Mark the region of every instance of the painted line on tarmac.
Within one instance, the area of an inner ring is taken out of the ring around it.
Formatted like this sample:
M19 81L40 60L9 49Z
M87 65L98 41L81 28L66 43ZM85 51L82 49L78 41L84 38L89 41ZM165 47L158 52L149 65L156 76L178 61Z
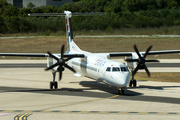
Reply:
M22 112L16 116L15 116L14 120L27 120L27 116L28 117L34 113L59 113L63 114L61 113L77 114L121 114L136 115L176 115L180 116L180 112L137 112L133 111L129 112L121 111L70 111L56 110L48 111L44 110L46 111L42 110L0 110L1 113L7 112L10 113L17 113Z
M27 120L27 118L33 113L23 113L16 115L14 118L14 120ZM17 109L17 111L18 111L18 110Z

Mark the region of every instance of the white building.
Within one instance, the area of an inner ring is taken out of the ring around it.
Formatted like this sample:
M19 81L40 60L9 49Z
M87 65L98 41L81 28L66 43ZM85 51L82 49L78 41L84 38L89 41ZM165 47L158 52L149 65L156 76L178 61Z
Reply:
M37 7L43 6L47 6L51 5L52 7L52 5L60 7L61 6L64 4L70 2L68 3L72 3L74 1L72 0L7 0L7 2L12 4L17 7L21 7L22 4L23 7L27 7L27 4L31 2Z

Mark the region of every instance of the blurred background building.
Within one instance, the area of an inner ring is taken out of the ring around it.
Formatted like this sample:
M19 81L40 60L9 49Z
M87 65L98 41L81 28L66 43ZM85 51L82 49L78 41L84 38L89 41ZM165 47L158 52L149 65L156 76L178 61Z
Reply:
M70 2L68 3L72 3L74 1L72 0L7 0L7 2L12 4L13 5L17 7L27 7L27 4L31 2L33 4L37 7L43 6L47 6L51 5L52 7L52 5L60 7L61 6L64 4Z

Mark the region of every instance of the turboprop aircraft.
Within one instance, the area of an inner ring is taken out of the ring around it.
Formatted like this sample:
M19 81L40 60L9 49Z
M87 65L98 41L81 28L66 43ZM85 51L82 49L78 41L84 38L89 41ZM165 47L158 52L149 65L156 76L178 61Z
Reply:
M57 71L59 74L59 80L63 79L62 78L62 74L65 69L66 68L70 70L75 73L74 75L79 77L80 76L84 76L95 79L99 82L103 82L107 84L112 86L116 86L118 89L118 94L124 94L124 91L128 85L128 83L130 87L136 87L137 82L134 78L135 75L139 69L144 69L150 77L150 73L145 63L148 62L160 62L157 60L146 60L147 55L163 54L172 53L180 53L180 50L176 50L156 51L150 51L152 47L151 45L149 48L145 51L147 52L139 52L139 51L136 45L134 45L134 48L135 52L128 52L106 53L92 53L85 51L81 50L75 43L73 38L73 34L71 22L71 17L77 15L104 15L104 13L73 13L69 11L64 11L64 13L41 13L29 14L29 16L65 16L66 31L67 39L67 50L64 54L64 45L62 45L61 49L60 54L52 54L52 53L48 51L47 54L37 53L0 53L0 56L10 56L33 57L43 57L47 58L47 68L44 70L51 70L53 75L53 79L50 83L50 89L58 89L58 84L56 80L55 82L55 78ZM124 56L127 58L124 60L128 63L126 64L108 59L110 57L117 57L119 56ZM132 80L130 80L130 70L132 74Z

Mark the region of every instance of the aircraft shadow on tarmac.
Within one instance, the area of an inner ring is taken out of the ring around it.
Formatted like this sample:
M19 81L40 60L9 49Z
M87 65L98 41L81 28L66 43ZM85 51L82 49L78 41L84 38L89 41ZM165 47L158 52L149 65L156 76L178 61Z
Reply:
M78 83L84 87L89 87L91 89L103 91L107 93L116 94L114 95L118 94L118 90L117 87L111 86L101 83L94 81L80 81L82 82ZM135 92L130 90L125 90L125 96L133 96L142 95L142 93Z
M104 96L103 94L113 96L111 95L116 95L118 94L117 87L115 87L104 84L99 83L95 81L80 81L82 82L78 82L78 84L84 87L84 88L75 89L73 88L62 88L54 90L46 89L31 88L23 87L12 87L0 86L0 93L5 92L24 92L39 93L46 94L63 95L69 95L89 97L96 97L100 95L100 94ZM129 90L125 90L125 96L135 96L142 95L144 94L136 92ZM90 90L95 90L104 91L102 92L94 92ZM70 82L72 83L76 83L77 82Z
M136 88L142 88L151 89L160 90L164 90L164 88L171 88L176 87L180 87L180 86L152 86L142 85L138 85L140 86Z
M0 93L15 92L21 92L36 93L45 94L56 95L60 95L84 97L102 98L106 98L111 97L114 95L117 95L117 88L115 87L109 87L108 85L99 83L95 81L81 81L79 84L86 88L73 89L75 88L63 88L55 90L45 89L19 87L12 87L0 86ZM115 99L124 100L138 101L157 102L163 103L180 104L180 99L178 98L167 97L155 96L147 96L143 95L143 90L142 93L135 92L132 90L137 88L129 88L125 91L125 95L121 95L111 99ZM180 87L180 86L160 86L156 87L152 86L141 86L139 88L159 89L163 89L163 87ZM93 91L89 91L91 90L99 90L104 92Z

